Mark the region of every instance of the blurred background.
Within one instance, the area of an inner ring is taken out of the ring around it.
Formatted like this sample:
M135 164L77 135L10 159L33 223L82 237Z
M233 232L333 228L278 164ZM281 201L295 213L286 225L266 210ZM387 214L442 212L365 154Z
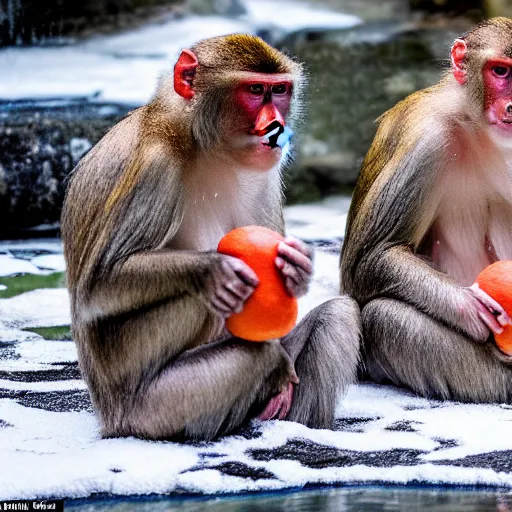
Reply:
M447 58L451 42L475 22L493 15L512 16L512 0L120 0L0 0L0 238L20 238L58 234L58 222L67 176L81 156L93 146L105 132L125 114L150 99L159 73L170 72L180 49L204 37L235 32L255 33L280 49L305 61L310 77L308 118L298 139L295 162L286 179L288 204L314 201L330 195L349 194L357 176L360 164L375 132L375 119L407 94L435 83L447 66Z

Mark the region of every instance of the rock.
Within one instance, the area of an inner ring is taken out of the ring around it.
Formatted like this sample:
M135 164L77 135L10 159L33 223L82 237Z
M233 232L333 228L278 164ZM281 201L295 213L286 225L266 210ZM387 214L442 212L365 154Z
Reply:
M140 25L141 20L156 19L163 15L176 12L175 8L182 0L110 0L106 2L95 0L83 0L79 2L71 0L46 0L42 2L37 2L26 0L0 0L0 46L20 44L43 44L49 42L60 44L67 38L90 33L107 32Z
M464 14L474 10L475 18L481 19L484 14L485 10L488 6L487 4L493 4L487 0L485 1L481 0L409 0L409 4L412 10L416 10L425 11L431 13L436 13L443 12L453 14ZM499 2L493 2L496 4Z
M78 161L101 137L112 125L123 117L131 108L125 106L92 104L85 101L81 103L72 103L55 108L36 107L28 104L19 105L15 110L8 110L3 112L0 104L0 129L0 217L3 221L0 225L0 237L20 236L20 230L47 223L54 223L59 220L68 175Z

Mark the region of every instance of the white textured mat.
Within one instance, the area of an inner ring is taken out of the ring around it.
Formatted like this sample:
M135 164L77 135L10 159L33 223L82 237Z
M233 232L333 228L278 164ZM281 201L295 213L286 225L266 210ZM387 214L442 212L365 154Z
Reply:
M76 352L72 341L44 341L38 334L19 330L23 327L62 325L70 323L66 290L44 288L0 301L0 499L59 497L76 498L101 493L120 495L183 492L216 493L301 487L310 484L372 483L379 482L399 484L418 483L494 486L512 488L512 405L469 405L421 399L404 390L370 384L354 385L338 408L336 431L312 430L295 423L276 421L263 423L255 421L238 435L227 437L215 443L181 444L130 439L100 440L97 434L98 427L76 365ZM347 200L339 199L316 205L287 208L286 215L289 231L317 244L315 281L310 294L300 303L302 315L318 303L335 295L338 277L337 233L343 233ZM58 243L45 248L51 257L38 256L30 260L35 272L63 269ZM0 244L14 272L26 271L25 261L8 253L12 245ZM25 243L23 249L31 249L31 243Z

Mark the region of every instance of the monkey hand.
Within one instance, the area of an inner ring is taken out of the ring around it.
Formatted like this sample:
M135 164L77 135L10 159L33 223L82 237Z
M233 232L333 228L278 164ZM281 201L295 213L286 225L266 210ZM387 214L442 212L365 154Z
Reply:
M299 239L289 236L284 239L284 241L278 244L278 255L275 261L276 265L280 270L284 278L286 288L289 294L294 297L301 297L307 293L313 272L313 251Z
M269 400L264 410L259 414L257 418L263 421L274 419L284 420L285 419L292 405L294 389L294 385L299 384L299 379L295 371L293 363L285 350L282 351L286 354L287 368L287 374L285 374L285 380L283 383L279 392Z
M252 294L259 281L255 273L249 266L239 259L231 256L223 255L219 255L216 263L212 267L206 282L206 300L207 304L214 313L222 317L227 318L233 314L241 312L245 302Z
M478 341L486 341L490 331L494 334L501 334L505 325L512 325L511 319L502 306L481 289L476 282L471 287L467 288L473 299L473 311L479 319L480 327L483 331L480 335L475 337Z

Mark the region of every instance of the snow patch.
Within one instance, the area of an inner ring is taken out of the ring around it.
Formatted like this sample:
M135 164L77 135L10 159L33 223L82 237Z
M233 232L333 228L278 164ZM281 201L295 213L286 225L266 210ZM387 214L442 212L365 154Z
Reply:
M44 274L44 272L32 263L28 261L20 259L15 258L9 254L0 254L0 277L4 277L12 275L23 274L27 273L34 274Z
M40 269L64 272L66 267L63 254L50 254L48 255L43 255L35 257L30 260L30 264L31 263Z
M49 327L54 326L69 325L71 321L70 316L70 307L67 289L39 289L28 292L6 299L0 299L0 330L3 323L4 327Z

